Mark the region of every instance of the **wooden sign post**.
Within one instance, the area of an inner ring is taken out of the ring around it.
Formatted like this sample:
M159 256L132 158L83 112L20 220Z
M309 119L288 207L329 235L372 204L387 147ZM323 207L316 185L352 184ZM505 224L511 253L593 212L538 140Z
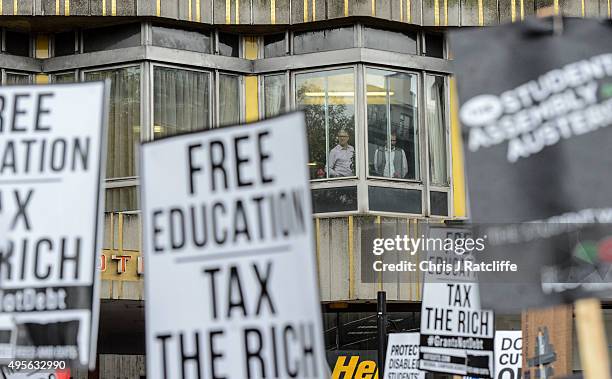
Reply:
M600 301L596 299L582 299L575 302L576 325L580 356L584 379L610 379L610 367L606 334L604 326Z

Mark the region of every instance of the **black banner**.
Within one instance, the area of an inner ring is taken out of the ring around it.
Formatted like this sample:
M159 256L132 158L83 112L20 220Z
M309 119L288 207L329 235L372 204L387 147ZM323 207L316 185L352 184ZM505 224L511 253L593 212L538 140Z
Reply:
M497 223L496 238L488 240L483 260L506 259L517 261L531 259L535 262L533 283L522 285L498 273L480 274L481 281L493 282L488 276L495 275L500 285L489 284L481 287L482 306L505 310L573 301L577 297L596 293L601 297L611 296L607 266L612 262L606 237L612 236L612 198L609 193L612 186L610 143L612 139L612 77L612 24L595 20L547 18L483 29L474 29L451 34L451 46L454 53L460 104L460 119L462 125L471 217L476 224ZM585 262L596 275L577 274L572 267L578 265L583 270ZM499 224L517 224L536 221L525 228L504 227ZM568 245L568 233L578 242ZM594 281L598 286L579 286ZM576 227L572 230L565 228L569 223Z

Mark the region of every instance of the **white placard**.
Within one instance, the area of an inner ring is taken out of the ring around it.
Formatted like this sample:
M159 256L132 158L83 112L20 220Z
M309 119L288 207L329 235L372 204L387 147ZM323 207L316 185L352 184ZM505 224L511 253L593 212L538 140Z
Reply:
M275 377L320 378L326 373L312 228L311 196L307 172L307 152L303 114L296 113L253 124L212 130L176 136L145 144L141 148L141 195L144 220L145 284L146 300L147 375L152 378Z
M0 322L0 329L10 334L9 340L0 342L0 358L68 360L74 365L95 365L99 303L99 275L95 269L95 258L102 249L103 181L105 159L106 107L104 82L91 83L5 87L0 89L0 216L8 230L8 242L0 248L0 312L3 316Z
M422 298L420 339L421 343L419 364L422 370L474 377L490 378L493 374L493 355L495 327L494 312L480 309L479 286L473 273L458 269L457 262L472 258L467 254L458 255L453 251L428 251L428 260L436 264L437 269L425 272ZM429 239L447 239L468 238L472 235L462 228L429 227Z
M419 356L419 332L412 333L393 333L388 336L384 375L384 379L425 379L425 372L420 370L418 362Z
M522 331L496 331L495 340L495 379L518 379L522 378Z

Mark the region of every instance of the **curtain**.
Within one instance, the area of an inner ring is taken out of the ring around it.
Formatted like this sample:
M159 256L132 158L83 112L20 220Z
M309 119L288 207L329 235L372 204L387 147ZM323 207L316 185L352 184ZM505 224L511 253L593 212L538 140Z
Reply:
M210 125L210 113L209 74L204 72L155 67L154 72L154 138L156 138L198 130L208 129Z
M219 74L219 126L233 125L240 123L240 91L239 76Z
M284 73L280 75L272 75L264 77L264 94L265 116L267 118L275 116L285 112L285 78Z
M437 76L426 76L427 97L426 116L429 135L429 155L430 179L433 185L448 185L447 162L447 156L445 114L444 78Z

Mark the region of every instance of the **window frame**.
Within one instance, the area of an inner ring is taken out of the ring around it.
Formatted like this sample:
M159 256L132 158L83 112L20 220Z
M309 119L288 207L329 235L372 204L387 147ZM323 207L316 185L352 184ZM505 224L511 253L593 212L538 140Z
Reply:
M78 78L78 82L85 82L85 75L90 72L106 71L125 68L138 67L140 71L140 124L139 143L145 142L148 137L145 132L145 109L145 104L147 100L142 98L147 94L145 85L146 75L145 71L146 67L145 62L139 61L141 62L128 63L116 65L90 67L78 70L77 76ZM136 187L140 186L139 166L139 156L135 156L135 175L133 176L113 178L104 178L104 183L105 195L106 197L106 190L110 189L132 187ZM127 212L131 212L140 211L140 207L139 209L124 211Z
M412 184L423 184L423 172L422 163L423 159L422 154L422 142L423 126L421 122L420 122L422 110L421 103L423 95L420 89L420 84L424 76L422 72L409 70L400 70L392 69L382 66L376 66L364 64L363 67L363 95L365 104L364 111L365 144L366 148L366 179L368 180L398 182L402 182ZM368 106L367 99L367 75L368 69L372 69L377 70L415 75L417 80L416 84L417 90L417 107L416 128L418 135L418 158L419 178L412 179L396 178L392 178L388 177L371 175L369 171L369 152L367 148L369 144Z
M11 86L26 85L33 84L33 73L8 69L2 69L1 80L2 85L7 86ZM7 79L8 75L13 75L26 77L28 78L28 82L24 84L9 84L7 83Z
M265 110L266 112L265 95L265 77L272 76L284 76L285 101L285 105L282 111L285 113L291 112L292 110L290 102L291 102L290 83L291 72L289 70L284 70L286 71L270 72L271 73L258 74L258 95L259 103L258 101L259 120L266 120Z
M335 71L350 68L353 70L354 103L354 114L355 168L355 176L350 176L342 177L315 179L309 179L312 188L326 188L325 186L321 187L312 187L312 183L322 183L344 181L352 181L357 182L361 174L361 169L358 158L362 153L362 148L361 144L363 131L359 127L361 121L359 116L360 112L358 108L360 93L359 95L358 63L326 67L320 67L303 70L297 70L291 71L291 104L290 109L297 111L296 76L301 74L305 74L319 72Z
M244 75L240 73L216 69L214 77L214 110L215 112L213 128L219 128L231 125L220 125L220 100L219 102L220 94L220 76L223 75L230 76L234 76L238 78L238 83L239 89L238 93L239 101L239 116L238 123L240 124L244 123L245 117L245 108L244 110L245 100Z
M452 166L453 162L452 151L452 144L450 102L450 75L428 71L424 71L423 80L423 89L425 97L425 79L427 75L442 77L444 80L444 103L445 107L444 112L445 121L446 149L446 164L448 184L446 187L431 183L429 168L430 163L429 152L429 127L424 119L424 123L427 135L426 145L427 149L427 181L428 185L426 202L427 208L427 216L432 218L443 219L455 218L453 199L454 201ZM439 215L433 215L431 212L431 191L436 192L444 192L448 194L447 209L447 216ZM424 105L425 99L422 100Z

